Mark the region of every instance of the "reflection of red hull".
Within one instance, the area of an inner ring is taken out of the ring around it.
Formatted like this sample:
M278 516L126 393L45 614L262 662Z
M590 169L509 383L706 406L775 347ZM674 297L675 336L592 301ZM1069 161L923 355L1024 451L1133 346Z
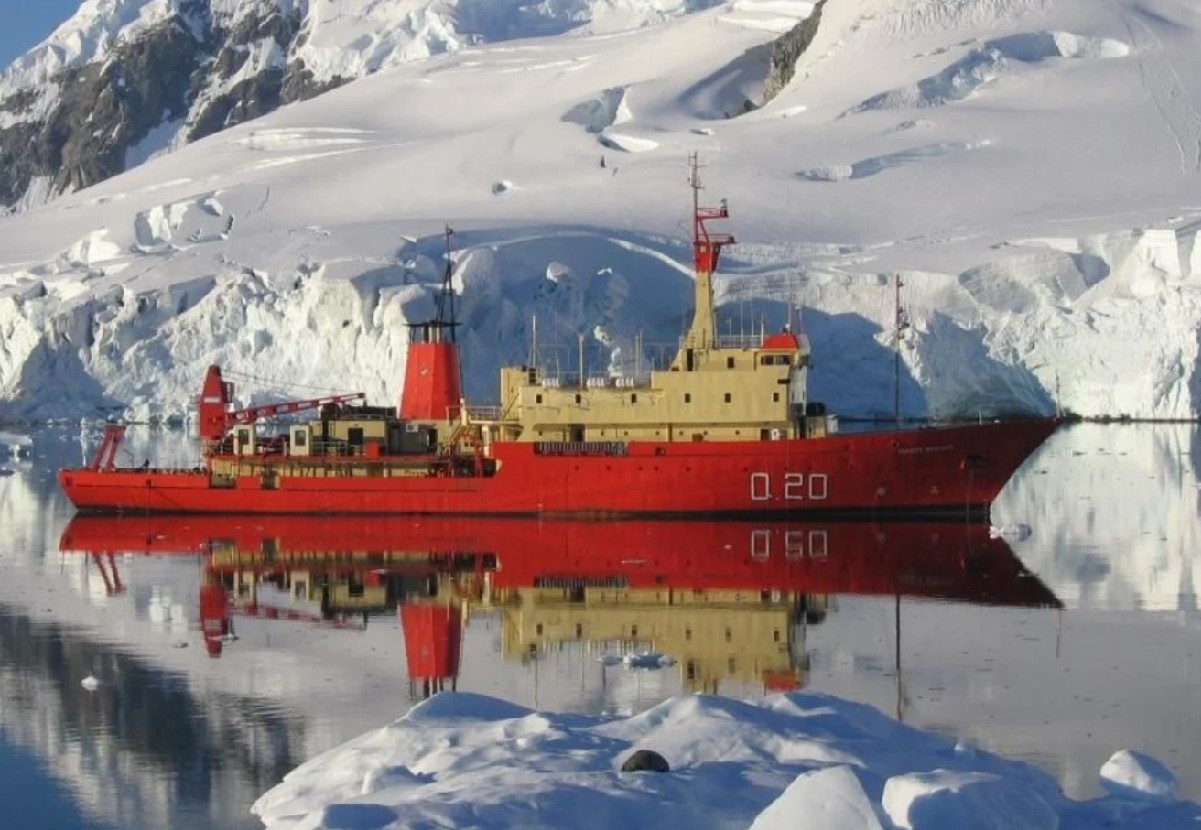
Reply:
M339 513L649 515L697 514L760 515L886 513L899 512L929 516L983 514L1015 470L1056 429L1056 420L1042 420L837 436L807 440L675 443L631 443L624 455L540 455L532 443L495 443L490 453L500 466L493 476L431 477L340 476L315 478L280 476L266 488L261 477L240 478L234 487L213 487L204 470L75 469L60 472L61 487L80 510L192 513L334 514Z
M59 545L64 550L159 553L208 551L213 542L226 543L246 557L261 556L276 566L298 558L324 557L341 569L357 561L348 554L430 554L452 568L455 554L494 554L497 563L489 578L494 588L558 585L618 584L645 587L922 596L1011 605L1058 605L1055 595L1025 570L1002 539L991 539L985 525L923 523L747 522L584 521L503 519L296 517L76 516L65 530ZM380 567L380 555L358 557L363 569Z

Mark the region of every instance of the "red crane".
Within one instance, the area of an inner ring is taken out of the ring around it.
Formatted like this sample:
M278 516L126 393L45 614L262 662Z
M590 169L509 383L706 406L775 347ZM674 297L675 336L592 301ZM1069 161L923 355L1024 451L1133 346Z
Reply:
M233 383L223 379L220 367L212 364L207 371L199 403L199 433L203 441L221 441L232 426L253 423L260 418L309 410L332 404L336 405L365 399L365 394L361 392L333 395L316 398L259 405L239 410L232 409Z

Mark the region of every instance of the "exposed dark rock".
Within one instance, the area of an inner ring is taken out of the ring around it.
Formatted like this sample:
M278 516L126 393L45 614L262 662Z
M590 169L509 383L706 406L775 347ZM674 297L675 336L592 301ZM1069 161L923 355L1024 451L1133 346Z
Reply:
M38 95L34 89L20 89L0 101L0 112L20 113L29 109L36 103Z
M34 176L48 175L48 171L55 169L57 156L52 146L42 140L42 125L20 123L6 129L0 129L0 206L11 206L22 197Z
M305 100L312 98L342 86L350 80L337 76L325 82L318 82L312 72L300 61L294 61L288 65L281 92L281 99L288 103Z
M763 103L769 102L784 89L794 76L797 62L808 48L817 34L826 0L819 0L809 17L799 23L773 43L769 74L764 86Z
M621 772L638 772L642 771L659 772L669 772L670 768L666 759L660 754L654 751L645 749L638 749L622 765Z
M184 123L189 142L266 114L287 103L311 98L344 84L342 77L320 83L300 59L285 60L300 38L302 19L299 11L286 14L273 3L261 3L261 11L241 14L232 25L212 16L210 0L186 0L175 15L160 24L146 29L137 39L121 43L99 62L68 68L52 79L58 97L46 117L28 117L0 130L0 212L20 201L36 177L48 177L53 192L65 192L89 186L124 171L126 152L164 122ZM33 111L48 91L31 88L16 91L0 101L0 111L19 117ZM245 68L254 48L269 38L278 46L280 61L229 84Z

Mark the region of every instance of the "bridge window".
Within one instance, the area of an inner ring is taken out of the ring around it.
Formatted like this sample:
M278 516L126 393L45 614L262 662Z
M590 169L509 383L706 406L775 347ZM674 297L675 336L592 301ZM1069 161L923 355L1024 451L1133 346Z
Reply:
M766 354L760 356L759 363L763 366L779 365L786 366L790 366L792 362L791 356L786 354Z

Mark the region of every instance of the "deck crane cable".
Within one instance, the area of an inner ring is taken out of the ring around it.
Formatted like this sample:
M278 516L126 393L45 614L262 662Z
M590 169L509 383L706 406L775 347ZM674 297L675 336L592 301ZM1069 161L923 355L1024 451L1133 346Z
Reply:
M334 394L342 393L344 389L336 387L285 381L277 379L261 377L253 374L234 370L223 370L223 374L227 379L254 386L260 391L277 393L283 395L305 392L314 392Z

